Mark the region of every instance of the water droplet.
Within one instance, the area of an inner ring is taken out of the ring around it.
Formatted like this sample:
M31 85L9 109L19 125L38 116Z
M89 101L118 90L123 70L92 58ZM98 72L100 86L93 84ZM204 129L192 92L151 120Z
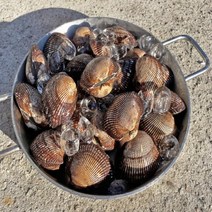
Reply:
M154 104L153 109L154 113L163 113L167 112L170 108L171 102L171 91L165 86L159 88L155 91L154 98Z
M172 135L169 135L164 138L164 139L159 142L159 151L162 158L163 159L168 161L169 160L173 159L178 154L179 150L179 143L176 137Z
M156 41L154 37L153 36L144 34L144 35L141 36L138 40L139 48L145 51L146 52L150 51L150 50L155 43Z

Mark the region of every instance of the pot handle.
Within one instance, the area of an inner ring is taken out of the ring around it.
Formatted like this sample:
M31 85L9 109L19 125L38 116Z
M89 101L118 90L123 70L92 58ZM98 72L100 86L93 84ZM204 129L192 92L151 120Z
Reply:
M204 62L204 67L197 71L193 73L186 76L185 79L187 81L200 75L209 70L210 66L210 62L209 59L206 54L199 45L193 38L188 35L180 35L175 37L174 37L167 40L163 42L162 41L163 45L168 45L175 42L179 40L185 40L191 43L195 48L198 52L202 58Z
M14 145L5 149L1 151L0 152L0 158L10 154L18 150L20 150L19 146L17 145L18 144ZM1 95L0 96L0 102L2 102L6 100L11 98L11 94L9 93Z

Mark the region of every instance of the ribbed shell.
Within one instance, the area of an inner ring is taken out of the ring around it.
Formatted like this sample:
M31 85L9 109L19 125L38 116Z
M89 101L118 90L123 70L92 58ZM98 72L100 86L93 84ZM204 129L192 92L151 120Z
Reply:
M122 75L119 80L116 81L113 88L113 93L118 93L122 92L127 91L127 90L130 86L132 82L133 77L135 73L135 68L136 60L138 59L129 58L125 58L127 59L120 60L119 63L121 67Z
M34 158L36 162L44 168L46 169L53 170L57 170L59 169L61 164L63 164L64 152L60 145L60 133L57 131L53 130L49 130L43 132L37 136L30 146L30 149Z
M108 155L98 146L93 144L81 144L79 150L70 160L67 168L67 172L70 177L72 184L79 187L83 188L94 185L102 181L106 178L109 173L111 168Z
M119 140L123 142L128 141L132 139L136 136L139 125L139 122L141 117L143 113L143 104L141 101L140 97L134 92L128 92L130 93L125 93L120 95L116 97L112 104L108 109L105 115L104 122L104 128L109 135L116 140Z
M144 55L144 56L138 59L136 64L136 68L135 81L139 83L141 87L140 89L150 90L154 89L153 90L164 85L169 78L169 73L168 69L164 66L161 65L159 61L158 61L153 57L149 55Z
M79 27L75 32L74 36L72 40L73 42L76 46L78 52L80 53L84 53L89 51L90 50L89 45L89 41L91 33L91 29L88 27Z
M69 121L76 107L77 95L77 90L76 85L72 78L67 75L68 74L63 73L59 73L51 78L47 84L43 93L42 98L44 109L46 116L49 120L49 124L52 128L56 128L56 127Z
M115 44L120 45L118 44L126 45L132 47L133 47L137 46L137 42L134 36L128 31L124 28L119 26L111 26L113 27L108 27L107 30L111 31L116 34Z
M36 123L43 126L45 126L47 125L47 121L45 116L43 112L43 107L42 103L41 96L35 88L30 85L26 83L18 83L15 88L15 98L22 115L24 119L26 125L31 128L36 129L37 129Z
M45 78L49 79L48 74L49 76L49 67L47 62L43 53L35 43L34 45L32 45L31 49L27 58L25 72L27 80L33 85L37 83L38 78L42 75L46 75L47 77Z
M77 80L79 80L81 75L84 70L86 66L93 58L91 55L87 54L81 54L76 56L70 61L69 61L66 67L66 72L73 78Z
M123 159L121 162L121 169L125 178L132 182L135 182L144 179L148 177L156 171L159 165L160 159L159 152L156 146L151 138L146 132L142 131L138 131L138 133L136 137L130 141L125 144L123 154Z
M97 138L98 142L104 151L105 150L113 150L115 145L115 139L114 139L105 132L103 127L103 123L104 113L99 111L92 117L91 121L92 123L96 128L95 137Z
M178 114L185 110L186 108L185 104L181 98L175 93L171 91L171 105L169 111L174 115Z
M169 112L162 114L151 113L146 117L142 119L141 120L139 129L144 131L149 135L150 135L155 143L160 140L162 139L166 136L174 133L175 127L175 123L173 115Z
M93 97L101 98L107 95L112 91L114 82L121 73L120 65L108 57L97 57L90 61L83 72L81 76L80 83L81 88L91 95L95 96Z

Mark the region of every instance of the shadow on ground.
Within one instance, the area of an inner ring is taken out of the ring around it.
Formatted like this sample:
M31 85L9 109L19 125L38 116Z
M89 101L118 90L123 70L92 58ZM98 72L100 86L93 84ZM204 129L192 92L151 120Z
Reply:
M73 10L60 8L47 8L45 9L39 10L31 12L17 18L11 22L1 22L0 25L0 74L1 72L0 81L0 95L2 94L11 92L12 85L15 75L22 60L32 44L36 42L45 34L60 25L67 22L82 18L86 18L87 16L79 12ZM14 141L16 142L16 140L12 125L10 106L10 101L8 100L0 104L0 130ZM4 143L4 141L0 141L0 143Z

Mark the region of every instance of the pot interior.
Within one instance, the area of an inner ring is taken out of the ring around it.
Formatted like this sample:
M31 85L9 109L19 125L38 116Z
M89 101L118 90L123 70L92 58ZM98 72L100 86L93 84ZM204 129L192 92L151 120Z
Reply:
M58 180L57 172L56 174L52 172L44 170L43 168L38 166L33 160L29 150L29 147L32 141L35 137L36 133L32 130L26 127L23 121L19 110L16 105L14 97L12 97L11 102L11 110L14 130L19 144L22 149L27 157L33 165L42 175L53 183L65 190L71 193L86 197L103 199L118 198L137 193L145 189L155 182L159 177L166 173L175 162L179 155L182 150L185 143L189 127L190 107L189 92L182 72L178 64L173 56L165 47L165 53L161 59L161 61L169 67L170 67L173 72L174 76L174 84L173 89L184 101L187 107L186 111L181 114L177 116L177 124L179 128L179 133L178 138L180 145L180 150L177 156L173 160L169 162L158 170L148 181L142 182L138 186L133 188L127 192L123 194L112 196L99 193L95 194L84 191L77 191L72 188L68 187L64 184L62 180ZM115 19L111 18L88 18L67 23L46 34L45 36L41 38L38 44L41 49L43 49L45 43L48 38L53 32L57 32L64 33L68 35L68 37L73 37L73 34L79 26L87 26L103 28L115 25L121 26L125 28L133 34L137 38L145 34L153 36L151 34L140 27L122 20ZM25 66L26 56L21 64L19 68L16 76L14 82L12 93L14 93L14 88L17 83L26 81L25 74ZM159 40L155 39L154 43L159 43Z

